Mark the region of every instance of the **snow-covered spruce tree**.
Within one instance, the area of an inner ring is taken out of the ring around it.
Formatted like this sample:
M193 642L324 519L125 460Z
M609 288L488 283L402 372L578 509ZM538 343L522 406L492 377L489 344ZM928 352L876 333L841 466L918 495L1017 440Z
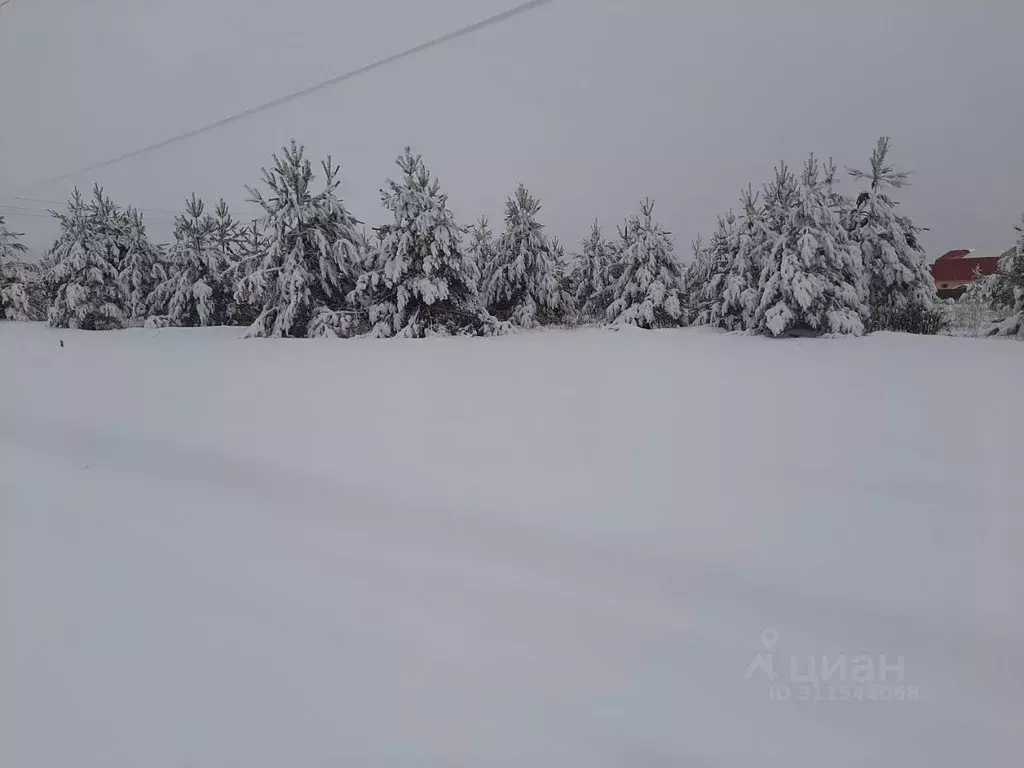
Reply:
M56 295L48 313L50 326L88 330L106 330L126 327L127 296L120 279L122 215L97 184L91 203L86 203L76 188L65 212L53 212L59 223L60 233L50 252L55 262L50 276L56 287Z
M853 227L853 218L856 202L836 189L838 169L831 157L821 165L822 177L822 184L827 197L839 217L840 223L848 233Z
M987 332L991 335L1024 337L1024 216L1022 216L1022 224L1016 227L1019 236L1015 249L1001 259L998 270L991 283L993 302L995 308L1003 312L1009 312L1007 318L993 325Z
M269 248L269 240L260 229L258 221L254 221L245 227L239 226L236 243L236 257L225 270L225 279L231 288L232 296L228 311L229 320L232 325L249 327L259 315L259 309L248 303L239 300L239 287L244 277L254 272L264 259Z
M20 242L21 233L16 233L8 229L3 216L0 214L0 319L19 320L34 320L36 314L31 287L35 271L20 258L27 250L26 246Z
M887 161L889 137L880 137L871 156L869 171L847 169L852 177L869 182L868 189L861 192L850 212L848 226L851 240L860 247L865 268L869 276L869 304L872 328L884 330L916 330L908 322L932 311L937 299L934 282L919 242L920 229L907 217L896 213L897 202L892 199L890 190L900 189L908 185L909 173L895 170Z
M616 324L629 324L648 329L685 325L686 321L681 301L683 289L683 270L675 255L670 233L662 229L652 218L654 202L648 198L642 202L640 212L632 217L621 232L624 241L622 255L623 272L613 288L613 300L606 312L607 321Z
M599 224L595 219L589 236L583 241L581 251L577 259L575 280L576 286L575 298L581 321L585 322L605 319L605 313L613 298L612 293L614 284L620 275L613 274L615 265L619 263L613 245L604 238Z
M493 269L487 281L485 296L488 308L498 318L525 328L566 321L574 313L574 299L560 287L564 271L537 217L542 206L521 183L514 196L506 201L505 230L497 244Z
M212 217L212 238L216 249L223 263L229 264L239 257L242 247L243 229L231 212L227 203L222 197L216 205Z
M766 193L770 216L776 235L775 242L765 261L760 283L761 298L754 318L754 330L777 336L789 333L828 333L862 335L868 315L866 278L859 247L851 243L841 220L840 210L822 180L819 161L811 154L798 183L783 164L776 172L776 180Z
M33 301L40 320L46 320L49 307L51 307L56 299L58 287L55 276L56 259L51 250L46 250L35 264L35 279L32 283L34 297Z
M344 335L348 332L350 315L345 312L345 299L355 286L356 268L362 249L358 223L336 195L338 170L329 157L321 164L326 178L323 190L315 193L311 186L314 176L310 163L304 156L304 149L293 140L279 155L273 155L273 168L263 170L263 181L270 191L266 195L250 187L251 201L265 209L261 224L269 240L266 253L239 282L235 295L236 302L252 305L259 312L247 335L259 337L297 337Z
M468 228L469 239L466 249L467 261L474 264L470 271L476 274L476 285L482 297L485 295L488 282L496 267L496 242L488 220L484 215L476 223Z
M151 303L154 316L149 325L154 326L179 326L188 327L226 325L228 306L231 299L232 285L225 275L227 265L216 241L216 221L206 213L204 203L193 194L186 202L186 211L175 218L174 239L168 253L169 270L166 277L153 292Z
M727 276L733 267L738 249L738 235L736 215L731 210L724 216L719 216L716 229L704 254L705 264L701 281L695 297L688 302L696 311L692 321L698 324L735 330L731 322L732 318L724 315L723 308Z
M407 147L396 162L402 173L401 181L388 180L382 194L382 204L392 215L393 221L380 228L381 242L370 253L367 269L359 278L350 303L367 308L371 335L377 337L417 337L458 334L491 335L505 331L505 327L486 311L467 269L467 259L462 249L463 230L458 227L437 179L432 177L419 155Z
M731 330L749 331L754 325L754 317L760 300L759 285L763 261L773 246L773 237L766 224L762 207L758 204L758 197L749 186L741 195L743 212L737 224L736 247L735 257L725 277L720 314L722 326Z
M578 305L575 300L578 287L575 267L570 261L558 237L551 237L550 242L551 254L558 276L558 286L561 293L569 297L569 302L563 322L574 324L579 323Z
M700 300L704 289L704 285L710 276L710 261L709 248L702 235L698 234L691 246L693 257L683 270L683 291L684 313L688 319L696 319L700 311Z
M235 304L234 293L239 277L240 265L246 255L246 237L247 233L239 221L233 216L227 203L222 197L214 209L212 217L212 238L221 270L220 281L226 296L225 300L227 308L224 319L225 323L236 324L244 312ZM248 325L255 318L250 314Z
M150 298L156 287L167 278L165 260L160 248L149 241L142 215L139 211L130 208L118 216L119 230L118 236L120 253L119 278L126 295L125 309L128 318L134 320L145 320L150 314Z
M466 270L467 274L473 281L478 290L482 292L493 263L495 250L493 236L486 217L482 216L477 223L467 228L468 241L465 248Z

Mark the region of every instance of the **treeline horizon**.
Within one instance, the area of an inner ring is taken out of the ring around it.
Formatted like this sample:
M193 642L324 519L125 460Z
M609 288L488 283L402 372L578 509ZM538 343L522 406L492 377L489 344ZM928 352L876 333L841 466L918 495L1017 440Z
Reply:
M398 158L399 180L387 180L381 191L381 204L392 220L371 229L354 217L337 194L339 169L328 155L317 174L294 139L262 169L262 185L248 188L249 200L264 212L253 225L238 221L223 197L211 211L193 194L175 219L170 243L151 243L141 209L115 205L97 184L88 200L76 189L63 210L51 210L61 232L37 263L24 260L25 247L0 219L3 316L13 319L46 319L54 326L102 330L143 323L151 326L244 325L252 336L417 336L458 333L492 335L540 325L625 324L654 328L699 324L769 336L867 333L876 329L937 333L945 323L915 222L898 212L895 192L908 185L909 175L888 163L889 140L880 138L866 170L846 169L862 186L854 198L836 191L838 167L811 154L797 173L781 162L770 182L743 191L737 211L722 213L711 236L693 243L693 260L684 264L669 233L657 223L654 201L647 199L608 236L597 221L572 254L544 229L540 203L523 184L506 201L503 230L496 234L483 216L469 227L457 223L438 181L409 147ZM995 292L1004 304L1016 302L1016 293L1005 287Z

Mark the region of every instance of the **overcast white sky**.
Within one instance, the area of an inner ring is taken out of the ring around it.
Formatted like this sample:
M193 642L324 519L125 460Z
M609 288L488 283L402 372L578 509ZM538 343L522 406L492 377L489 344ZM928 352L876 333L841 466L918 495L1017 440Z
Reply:
M98 180L119 203L177 211L190 191L211 199L223 196L243 213L250 212L243 185L256 183L269 154L294 135L317 158L329 151L342 166L342 195L356 216L372 225L383 221L378 191L402 145L412 144L438 176L463 224L487 213L499 227L504 198L523 180L541 199L549 231L575 246L596 216L611 230L647 194L657 199L656 214L674 234L680 255L689 260L691 239L713 229L715 215L735 205L741 187L765 181L780 158L796 165L812 150L843 165L863 166L878 134L892 135L894 163L915 171L914 186L902 195L905 210L930 231L925 242L932 259L951 247L1008 247L1024 205L1024 1L1008 0L557 0L511 21L234 125L75 180L83 188ZM515 5L515 0L14 0L0 10L0 183L0 209L34 249L48 245L53 233L51 222L8 194L50 199L65 198L75 182L33 187L32 183L143 146L378 59ZM153 222L155 238L168 239L170 225Z

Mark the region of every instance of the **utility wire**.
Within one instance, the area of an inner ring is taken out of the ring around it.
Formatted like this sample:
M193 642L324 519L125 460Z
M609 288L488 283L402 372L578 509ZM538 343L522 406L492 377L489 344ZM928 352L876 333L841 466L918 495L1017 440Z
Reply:
M6 5L10 3L12 0L0 0L0 8L2 8Z
M124 154L66 173L22 187L26 189L56 183L149 153L266 111L352 79L427 50L502 23L522 14L551 3L556 0L529 0L510 9L397 53L388 56L340 75L207 124Z

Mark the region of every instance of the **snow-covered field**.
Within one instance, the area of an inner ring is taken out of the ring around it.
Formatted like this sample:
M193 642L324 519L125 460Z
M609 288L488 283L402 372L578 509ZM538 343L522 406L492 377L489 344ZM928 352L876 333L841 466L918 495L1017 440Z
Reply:
M236 329L78 333L0 322L0 765L15 768L105 768L413 766L990 766L1018 764L1024 747L1024 483L1022 472L1024 347L1015 342L880 334L864 339L774 341L694 331L544 332L500 338L411 341L241 341ZM805 677L808 655L827 658L833 675L815 691Z

